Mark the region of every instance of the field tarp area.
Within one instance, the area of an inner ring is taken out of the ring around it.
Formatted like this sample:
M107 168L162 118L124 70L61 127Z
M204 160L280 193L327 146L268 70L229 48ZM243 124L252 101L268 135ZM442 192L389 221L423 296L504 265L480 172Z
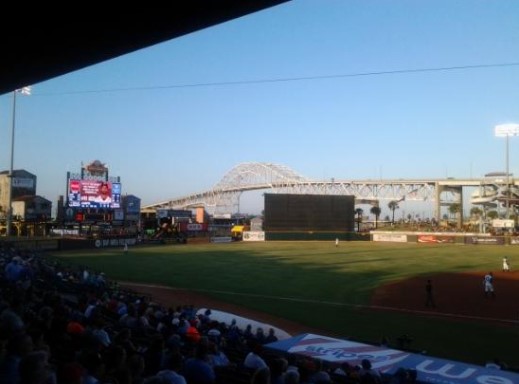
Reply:
M400 368L416 370L418 383L467 384L510 384L519 383L519 374L512 372L495 369L414 353L392 349L387 347L364 344L347 340L343 340L314 334L307 333L265 345L267 349L288 354L295 354L325 361L329 363L339 365L344 362L348 362L352 366L360 365L363 359L367 359L372 363L372 367L387 375L393 375Z

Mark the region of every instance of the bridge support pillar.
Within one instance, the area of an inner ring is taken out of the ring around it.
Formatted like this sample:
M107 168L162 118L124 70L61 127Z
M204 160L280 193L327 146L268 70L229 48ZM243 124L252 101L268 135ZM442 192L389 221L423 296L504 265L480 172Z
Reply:
M463 185L455 185L443 186L436 183L436 219L440 222L442 218L441 215L441 206L450 206L453 204L459 204L460 209L457 215L457 219L456 224L457 229L463 229ZM442 192L448 192L454 194L454 200L447 200L443 201L441 198Z

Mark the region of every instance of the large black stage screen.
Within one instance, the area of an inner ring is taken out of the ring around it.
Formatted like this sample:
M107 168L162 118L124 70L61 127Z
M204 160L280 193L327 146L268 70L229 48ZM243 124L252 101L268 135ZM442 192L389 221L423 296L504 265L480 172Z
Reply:
M354 196L332 195L308 195L286 194L265 194L264 231L339 231L354 232Z

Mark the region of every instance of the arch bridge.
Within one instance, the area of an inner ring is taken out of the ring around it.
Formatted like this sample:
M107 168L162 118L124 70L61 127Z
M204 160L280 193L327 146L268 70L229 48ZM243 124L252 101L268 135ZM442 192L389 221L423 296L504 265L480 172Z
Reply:
M463 187L480 187L488 183L487 179L482 178L460 179L449 178L445 179L387 180L347 180L343 179L315 180L304 177L288 167L280 164L258 162L240 163L226 173L222 179L212 188L206 191L196 193L149 205L143 207L141 212L153 212L158 208L181 209L187 209L195 207L203 207L211 214L235 213L239 211L240 197L244 192L258 190L267 190L273 193L306 194L354 195L356 204L366 204L377 205L392 201L419 201L434 204L435 217L440 220L441 207L457 203L463 206ZM510 180L514 185L516 181Z

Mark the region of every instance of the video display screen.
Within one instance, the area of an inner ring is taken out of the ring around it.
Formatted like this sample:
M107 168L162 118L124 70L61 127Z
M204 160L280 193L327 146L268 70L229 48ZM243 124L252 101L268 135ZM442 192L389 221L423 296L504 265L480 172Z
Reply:
M108 208L112 209L121 207L121 183L115 183L107 181L91 180L69 180L69 186L68 205L71 207L94 208Z

